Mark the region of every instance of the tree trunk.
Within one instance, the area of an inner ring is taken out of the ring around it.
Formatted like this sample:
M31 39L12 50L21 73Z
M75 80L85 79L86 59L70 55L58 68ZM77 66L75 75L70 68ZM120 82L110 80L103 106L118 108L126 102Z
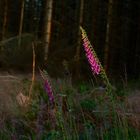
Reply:
M109 45L109 40L110 30L110 26L112 18L112 9L113 5L112 7L113 3L113 0L109 0L108 5L108 12L107 17L106 32L105 46L104 55L104 68L106 72L108 71L109 61L108 63L109 59L109 48L110 50Z
M35 32L35 28L34 28L36 24L35 20L34 22L35 8L35 0L30 0L29 3L29 15L28 15L30 19L29 20L30 24L29 22L29 30L31 33Z
M9 1L5 0L4 11L3 25L2 28L2 41L5 37L5 35L7 23L7 16L8 6L8 2Z
M80 3L80 13L79 24L78 37L78 44L76 50L76 59L78 62L80 58L80 54L81 42L81 35L80 26L82 25L83 21L83 14L84 4L84 0L81 0Z
M23 26L24 12L24 8L25 2L26 1L22 0L21 5L21 11L20 18L19 31L19 39L18 44L20 47L21 43L21 38Z
M83 21L83 14L84 4L84 0L80 0L80 9L79 18L78 33L78 39L76 51L75 57L76 65L76 74L79 79L80 77L80 55L81 41L81 33L80 26L82 25Z
M53 0L46 0L46 2L44 13L45 11L44 16L44 43L45 49L44 60L47 61L49 48L50 44L51 35L51 31L52 17L53 2Z

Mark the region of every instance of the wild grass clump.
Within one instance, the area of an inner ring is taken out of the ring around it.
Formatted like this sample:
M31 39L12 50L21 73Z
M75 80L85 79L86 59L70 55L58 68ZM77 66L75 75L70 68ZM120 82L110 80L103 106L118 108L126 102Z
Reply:
M133 140L138 140L140 137L138 130L129 124L125 110L125 105L124 107L123 102L124 101L120 102L119 98L115 98L113 106L112 105L112 100L105 93L105 91L101 91L101 89L97 87L94 91L91 87L86 87L79 89L72 86L66 86L65 80L60 79L58 80L53 80L52 85L54 92L55 102L55 106L51 106L49 98L44 89L42 82L35 83L34 91L32 96L32 100L29 106L27 111L23 114L19 116L13 117L3 122L1 121L0 137L5 140L14 139L14 138L20 140L25 139L30 139L35 140L37 139L42 140L49 139L53 140L57 139L60 140L64 139L69 140L73 139L78 140L82 139L87 140L109 139L118 140L122 139ZM59 90L59 84L56 83L63 83L62 87ZM56 85L56 88L53 86Z
M86 87L87 91L85 89L78 92L78 89L73 87L66 89L62 88L59 95L57 84L55 88L57 89L53 88L54 92L55 102L55 107L51 106L48 96L45 92L44 88L41 81L35 84L35 90L32 97L32 101L28 107L28 111L18 117L14 117L9 120L5 120L5 122L1 123L0 135L1 139L8 140L14 138L19 140L26 139L30 139L35 140L37 139L42 140L49 139L53 140L58 139L59 140L65 139L69 140L73 139L77 140L79 139L90 140L106 139L106 140L110 139L117 140L123 139L130 140L138 140L140 137L138 130L130 125L127 118L127 115L125 115L125 107L119 102L119 98L114 100L114 106L112 106L112 100L101 92L100 89L92 90L87 90L92 87ZM53 85L58 82L58 80L54 80ZM63 83L63 80L59 80L59 82ZM72 95L68 92L73 92ZM89 96L86 96L86 91ZM101 97L104 96L104 98Z

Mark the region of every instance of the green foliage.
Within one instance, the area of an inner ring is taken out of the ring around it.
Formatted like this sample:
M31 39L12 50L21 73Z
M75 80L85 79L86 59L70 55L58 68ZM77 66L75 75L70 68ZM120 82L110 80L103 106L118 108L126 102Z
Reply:
M87 99L82 101L81 100L81 104L80 102L82 108L85 110L89 111L93 111L96 107L96 105L97 105L95 101L91 99Z
M90 90L90 88L91 88L89 84L82 82L84 83L79 84L77 88L78 88L78 92L82 94L83 94Z

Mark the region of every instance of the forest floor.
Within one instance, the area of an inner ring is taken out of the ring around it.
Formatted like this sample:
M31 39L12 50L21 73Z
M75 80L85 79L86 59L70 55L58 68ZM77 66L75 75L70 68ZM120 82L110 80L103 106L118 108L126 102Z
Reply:
M11 116L17 116L17 112L19 112L19 108L18 107L19 105L17 100L17 96L21 93L28 96L28 91L30 87L31 78L32 78L32 74L31 73L27 74L21 73L14 73L10 74L7 72L0 71L0 117L3 118ZM127 117L129 121L132 126L140 131L140 89L136 89L135 91L131 90L131 91L125 98L123 102L124 102L125 106L125 111L122 112L124 113L121 113L121 111L118 111L118 115L120 113L120 116L127 116ZM40 83L41 78L38 74L36 78ZM30 82L28 82L29 80ZM4 115L5 113L5 117ZM1 123L1 119L0 121Z

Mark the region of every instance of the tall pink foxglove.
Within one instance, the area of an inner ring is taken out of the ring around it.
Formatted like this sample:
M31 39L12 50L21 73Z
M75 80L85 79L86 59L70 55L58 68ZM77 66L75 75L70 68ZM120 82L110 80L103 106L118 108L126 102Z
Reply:
M92 46L91 45L85 32L83 28L82 27L80 28L82 33L83 44L86 55L87 58L90 65L91 69L93 73L98 75L98 73L99 75L101 71L101 67L98 59L94 51Z

